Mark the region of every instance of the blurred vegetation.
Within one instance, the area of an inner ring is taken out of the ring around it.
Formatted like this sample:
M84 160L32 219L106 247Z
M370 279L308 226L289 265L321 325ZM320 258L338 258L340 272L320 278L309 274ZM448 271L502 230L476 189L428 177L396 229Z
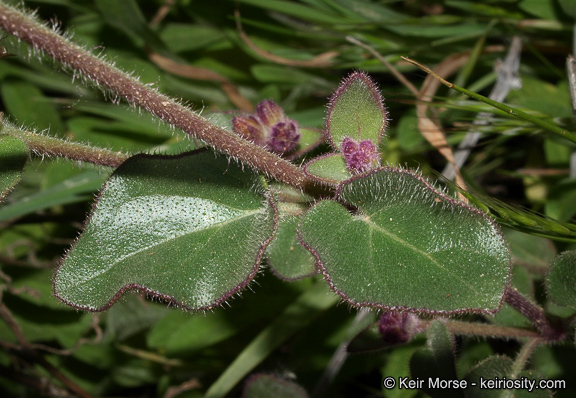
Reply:
M518 74L522 86L511 90L504 102L574 132L574 119L565 67L566 56L573 52L574 7L569 0L444 1L338 0L229 0L193 1L38 0L24 2L26 7L37 10L38 17L71 34L73 40L114 61L116 65L210 117L212 112L246 110L264 99L273 99L303 126L323 128L327 99L343 77L356 69L368 72L382 89L391 123L383 149L385 162L419 168L434 179L447 162L418 130L417 99L386 65L347 37L367 44L419 88L427 75L399 57L406 56L428 66L464 60L449 80L472 91L488 96L512 39L518 35L523 44ZM343 305L317 302L326 293L313 290L314 278L287 283L264 271L252 287L225 307L206 314L189 314L131 294L102 314L80 313L59 303L52 295L51 277L55 266L79 232L96 193L113 169L76 162L31 155L20 183L0 207L0 246L2 321L0 325L0 392L3 396L78 395L68 382L95 396L157 396L202 397L215 381L223 394L240 396L245 377L254 372L272 373L293 380L312 393L338 346L360 328L352 325L356 312ZM51 61L10 36L0 42L13 56L0 59L0 106L5 118L28 129L121 152L180 153L193 144L179 132L90 85L79 75L74 80ZM480 193L511 206L521 206L565 223L575 216L576 180L569 167L575 144L523 120L515 119L443 86L435 94L430 108L435 109L450 145L458 145L480 112L493 112L486 125L475 128L483 134L462 170L466 183ZM420 336L407 345L375 354L349 356L324 395L334 397L367 396L408 397L425 395L415 390L383 390L381 383L385 376L408 376L410 356L425 343ZM575 247L571 242L553 241L507 228L504 232L515 259L513 285L533 297L551 314L565 316L571 312L545 300L542 279L556 254ZM566 379L569 389L555 391L556 398L574 396L575 352L573 341L535 348L529 367L545 379ZM501 340L458 337L456 367L461 377L475 364L493 354L517 356L521 343ZM496 318L462 317L509 326L530 327L526 320L505 305ZM265 336L279 330L280 341L266 345Z

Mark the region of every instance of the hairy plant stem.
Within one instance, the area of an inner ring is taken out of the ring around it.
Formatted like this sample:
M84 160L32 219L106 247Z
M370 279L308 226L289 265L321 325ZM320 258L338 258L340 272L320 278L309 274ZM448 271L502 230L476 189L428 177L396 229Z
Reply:
M154 115L190 135L203 141L215 149L228 155L280 181L300 189L305 189L314 185L314 181L304 173L302 169L261 147L255 145L234 134L216 126L196 113L172 99L147 86L103 60L93 55L45 26L29 15L0 1L0 27L12 35L29 43L36 49L48 54L68 68L130 103L143 108Z
M476 323L456 321L449 320L446 324L446 326L450 332L459 335L481 336L488 337L495 337L507 339L534 338L540 337L540 335L537 331L523 329L512 327L508 327L483 323Z
M512 378L517 378L521 371L525 368L527 363L535 348L543 342L543 340L539 338L529 340L525 343L514 361L512 369L510 376Z
M18 138L25 142L32 152L40 156L56 156L66 158L72 160L82 161L97 165L116 167L120 166L130 155L125 153L112 151L101 148L94 147L84 144L67 141L57 138L26 131L16 128L4 122L1 132Z
M565 332L554 327L546 317L543 310L533 303L514 288L509 286L506 289L504 297L504 301L530 320L533 324L540 332L543 339L550 341L557 341L564 337Z

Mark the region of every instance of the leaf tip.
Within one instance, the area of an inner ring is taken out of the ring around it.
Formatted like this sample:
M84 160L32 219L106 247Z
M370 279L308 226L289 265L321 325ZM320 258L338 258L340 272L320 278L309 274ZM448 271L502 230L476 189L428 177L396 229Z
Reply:
M344 137L349 136L356 139L370 139L377 146L380 142L387 128L388 122L388 114L382 95L375 82L364 71L354 71L342 81L329 100L325 130L326 137L335 149L339 149Z

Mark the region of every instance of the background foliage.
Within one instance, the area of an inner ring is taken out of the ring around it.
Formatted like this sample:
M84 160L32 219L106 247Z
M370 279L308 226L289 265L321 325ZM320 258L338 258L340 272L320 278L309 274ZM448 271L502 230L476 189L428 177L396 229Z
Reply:
M303 127L323 127L326 101L341 79L354 69L366 70L379 84L386 99L390 121L387 140L382 144L385 162L419 168L432 177L445 166L445 159L420 134L414 94L391 74L389 68L362 48L346 39L349 35L372 47L419 88L425 75L399 58L404 55L430 66L465 59L451 81L487 96L497 77L496 71L514 35L524 42L519 71L522 86L510 92L505 102L574 131L574 122L564 63L572 48L573 16L560 0L476 1L258 0L196 2L180 0L167 7L164 1L48 0L25 2L27 7L36 8L40 18L73 32L73 40L110 57L121 68L133 72L145 82L207 114L218 111L246 110L263 99L273 99ZM66 307L53 298L51 281L54 268L80 230L95 195L112 170L105 167L30 155L22 180L0 208L0 255L2 286L0 373L2 390L11 395L36 394L31 386L48 377L53 392L73 388L57 379L56 373L93 395L134 396L197 396L240 395L244 379L252 369L293 379L312 393L338 346L363 328L354 321L357 311L340 304L314 278L285 283L266 271L241 296L229 301L230 308L219 308L204 314L189 314L131 294L103 313L87 314ZM0 59L0 100L5 117L28 128L122 152L180 153L194 144L166 125L77 80L9 36L1 42L14 57ZM497 113L480 130L485 134L462 171L468 184L478 191L511 205L520 205L564 222L575 215L576 182L569 168L574 145L525 122ZM383 390L381 383L385 376L408 376L411 354L424 346L425 338L419 335L410 344L369 355L351 355L327 389L325 396L380 396L405 397L425 394L414 390ZM554 241L509 229L504 231L514 257L513 285L533 297L550 313L565 316L574 311L546 301L542 280L556 254L575 247L569 242ZM477 115L489 107L440 87L432 100L451 144L458 144ZM574 344L567 342L535 348L529 366L545 379L569 379L576 371ZM496 353L516 358L522 345L514 341L457 337L456 372L460 378L478 361ZM499 314L485 322L528 328L531 324L506 305ZM8 354L7 348L25 343L45 357L21 359ZM249 43L239 31L233 14L239 10ZM572 396L576 386L569 383L567 390L557 390L555 397Z

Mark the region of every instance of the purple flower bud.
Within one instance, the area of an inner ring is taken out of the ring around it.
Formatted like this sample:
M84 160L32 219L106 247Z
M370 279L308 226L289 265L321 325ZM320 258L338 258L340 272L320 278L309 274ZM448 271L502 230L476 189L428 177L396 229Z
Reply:
M256 110L256 114L259 119L263 125L270 127L286 118L283 110L281 107L271 100L264 100L258 104Z
M245 116L241 115L233 118L232 123L233 127L233 131L237 134L242 136L248 140L253 142L258 145L262 145L265 138L265 132L263 127L257 118L253 116Z
M382 314L379 323L378 330L384 342L393 345L403 344L409 342L417 331L418 333L418 327L421 320L415 315L410 313L390 312L386 312Z
M296 122L286 118L285 121L278 122L271 127L270 135L268 140L267 147L270 151L278 153L286 153L291 151L296 148L301 135L298 130L298 126Z
M370 140L365 140L359 143L352 139L353 138L345 137L342 143L341 151L346 163L348 169L354 173L359 173L367 171L378 165L379 161L379 155L377 149Z
M295 149L301 136L298 126L296 122L286 117L281 107L270 100L265 100L257 105L256 114L248 116L238 116L232 119L233 130L236 134L240 135L258 145L265 147L270 151L281 154L289 152Z

